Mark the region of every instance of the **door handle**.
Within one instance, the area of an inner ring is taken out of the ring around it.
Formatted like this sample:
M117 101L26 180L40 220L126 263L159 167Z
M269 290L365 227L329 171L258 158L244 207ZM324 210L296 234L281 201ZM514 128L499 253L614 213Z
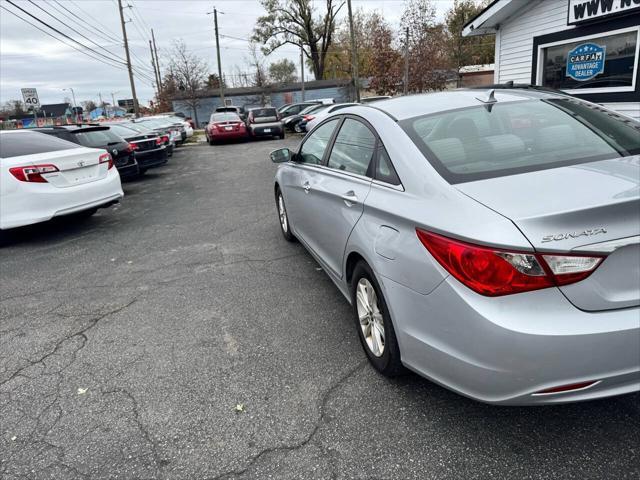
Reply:
M303 185L304 192L308 194L311 189L311 186L309 182L307 181L305 181Z
M358 202L358 200L357 196L353 190L346 192L345 194L341 196L342 199L349 208Z

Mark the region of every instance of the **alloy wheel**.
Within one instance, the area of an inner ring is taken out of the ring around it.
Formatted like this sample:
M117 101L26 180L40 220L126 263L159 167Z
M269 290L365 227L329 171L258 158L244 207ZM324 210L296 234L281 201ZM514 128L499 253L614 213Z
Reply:
M278 196L278 209L281 226L284 232L287 233L288 231L288 220L286 211L282 194L280 193Z
M383 316L379 308L377 295L373 286L367 278L361 278L357 284L356 293L356 305L359 322L364 338L369 349L374 356L379 357L383 355L385 346L385 336Z

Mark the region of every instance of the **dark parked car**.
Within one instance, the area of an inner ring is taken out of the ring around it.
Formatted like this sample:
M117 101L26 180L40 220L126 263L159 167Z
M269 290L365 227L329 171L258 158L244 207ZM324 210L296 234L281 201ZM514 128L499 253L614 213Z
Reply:
M317 105L322 102L316 101L310 101L306 102L294 103L284 105L277 109L282 119L299 114L303 110L311 106Z
M168 160L168 152L165 143L168 139L166 135L159 135L154 132L138 132L123 125L112 125L115 132L123 137L129 144L134 152L139 168L139 173L144 174L150 168L155 168L166 164Z
M234 113L238 115L243 121L246 120L246 114L245 110L241 107L237 106L228 105L226 106L221 106L216 108L214 112L215 113L226 113L224 112Z
M87 147L104 149L110 154L121 178L130 178L139 175L139 166L134 152L134 148L124 139L116 133L110 130L110 127L99 125L66 125L64 126L44 127L32 129L33 130L81 145Z
M117 123L103 123L103 125L108 125L111 127L116 127L121 126L134 131L140 134L154 134L154 133L163 139L163 143L167 150L167 156L172 158L175 145L175 138L180 139L180 132L176 130L172 130L170 126L164 125L160 125L154 127L148 123L119 122Z
M285 137L284 129L277 110L273 107L261 107L248 110L247 123L247 128L251 137L278 137L282 139Z
M333 105L327 104L314 104L304 109L298 114L289 116L283 120L283 125L287 130L299 133L303 133L304 131L302 128L301 123L306 120L308 116L314 113L316 113L329 108Z

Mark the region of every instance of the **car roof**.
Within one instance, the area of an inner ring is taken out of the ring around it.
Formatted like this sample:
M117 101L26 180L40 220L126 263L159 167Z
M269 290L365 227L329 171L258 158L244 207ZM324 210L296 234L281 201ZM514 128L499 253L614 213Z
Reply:
M521 88L504 88L497 87L482 89L460 89L429 93L403 96L368 103L362 108L376 108L399 120L457 109L483 105L486 99L493 90L496 103L541 99L539 98L567 97L563 93L544 90Z
M76 132L85 131L106 130L110 128L108 125L91 124L89 125L69 125L51 126L39 127L30 129L30 130L42 132L48 130L64 130L72 133Z

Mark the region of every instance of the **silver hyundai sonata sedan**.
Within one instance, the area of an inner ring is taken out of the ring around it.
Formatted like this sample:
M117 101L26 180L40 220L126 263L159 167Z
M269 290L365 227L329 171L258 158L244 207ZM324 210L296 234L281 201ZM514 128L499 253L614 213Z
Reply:
M468 397L495 404L536 404L580 401L639 391L640 385L640 123L596 105L562 94L525 87L489 90L461 90L397 98L342 110L312 129L295 152L283 148L272 153L271 160L280 164L275 179L275 197L282 233L288 241L298 240L309 250L351 304L358 335L371 364L384 375L395 375L407 368Z

